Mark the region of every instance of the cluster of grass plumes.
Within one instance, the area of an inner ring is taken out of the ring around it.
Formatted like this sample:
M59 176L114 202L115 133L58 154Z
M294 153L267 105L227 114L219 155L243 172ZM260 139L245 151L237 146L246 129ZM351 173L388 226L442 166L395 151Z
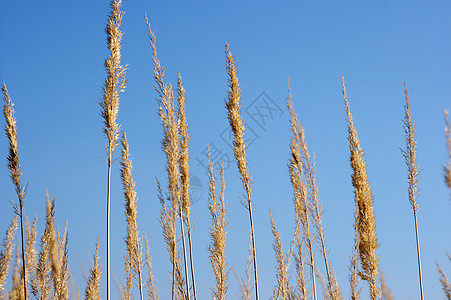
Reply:
M293 193L294 219L293 233L284 251L283 234L277 227L273 213L269 211L275 261L275 277L272 299L324 299L337 300L344 298L331 264L327 247L323 203L319 194L315 155L308 148L304 129L295 111L291 90L289 84L286 105L289 115L291 137L289 145L288 175ZM67 225L61 233L55 222L55 201L46 196L45 227L36 246L38 236L36 216L31 224L24 215L26 188L22 183L18 152L18 141L14 106L3 81L2 86L6 135L9 141L8 168L19 201L13 205L16 215L7 228L0 253L0 298L19 299L80 299L79 292L70 292L69 250ZM156 103L162 126L162 148L166 161L167 186L163 189L157 179L158 192L157 196L161 205L159 219L172 270L170 269L171 299L197 299L194 268L191 213L189 135L186 92L179 72L174 86L165 80L165 70L157 56L156 37L146 16L146 23L152 52L154 85L157 95ZM120 169L125 207L126 235L124 239L124 281L117 285L121 299L146 298L155 300L160 298L156 280L153 274L149 243L145 234L141 234L138 228L138 200L130 149L125 132L120 136L121 125L117 122L121 92L126 88L125 69L121 57L121 42L123 34L120 29L122 19L121 0L111 0L109 17L106 30L109 54L105 62L107 77L103 86L103 95L100 105L106 143L107 185L106 282L106 298L111 299L110 264L110 208L111 172L117 146L122 145ZM394 299L379 269L378 244L373 198L363 153L354 124L344 84L342 80L354 194L355 210L353 224L355 233L349 268L349 295L351 299L360 299L362 292L361 279L369 284L369 299ZM241 112L242 100L235 59L226 43L225 48L227 81L228 87L225 103L229 125L233 135L233 150L244 194L241 202L248 211L250 224L249 253L246 259L246 271L244 280L237 275L242 299L259 299L256 246L254 228L251 173L246 155L245 122ZM208 150L209 176L209 197L208 208L211 221L208 250L213 284L205 289L210 288L213 299L223 300L232 296L228 292L230 283L229 274L233 267L229 265L227 255L230 245L228 233L229 228L223 164L219 171L220 189L217 193L217 179ZM421 299L423 294L418 227L417 221L419 169L416 159L417 146L414 123L411 116L409 95L405 86L404 126L406 147L402 152L407 166L408 190L409 200L414 214ZM100 237L97 241L90 271L86 279L84 298L92 300L101 299L101 292ZM444 169L445 181L451 192L451 127L445 110L446 134L449 160ZM445 295L451 300L451 285L444 270L437 264L438 272ZM15 243L16 232L19 227L20 236ZM6 283L11 272L11 284Z

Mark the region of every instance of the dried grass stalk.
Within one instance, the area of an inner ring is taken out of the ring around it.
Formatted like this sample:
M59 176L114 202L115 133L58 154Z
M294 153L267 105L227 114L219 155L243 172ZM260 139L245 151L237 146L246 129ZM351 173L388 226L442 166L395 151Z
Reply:
M17 216L12 219L12 220L6 232L6 235L3 241L2 245L2 249L0 253L0 298L2 298L4 289L3 285L4 285L9 272L10 264L13 256L14 242L15 233L17 229Z
M22 273L20 277L25 277L26 284L29 285L30 279L34 276L34 272L36 267L36 251L35 246L37 234L37 217L35 216L32 227L30 229L29 223L26 217L26 232L27 234L25 250L26 262L26 277Z
M103 87L103 98L100 103L101 109L101 115L104 121L104 126L103 130L107 139L106 147L108 176L107 174L107 269L107 299L110 299L110 206L110 189L111 167L113 161L113 157L118 143L120 127L116 121L118 115L120 98L119 93L124 91L126 83L125 74L126 67L122 66L121 57L121 41L123 34L120 29L123 14L120 10L122 0L112 0L110 4L111 10L106 28L108 47L110 53L105 62L105 68L107 72L107 78Z
M191 208L190 193L190 183L189 160L189 144L190 136L188 130L188 124L186 116L186 101L185 90L182 83L182 78L180 72L178 74L177 85L179 120L180 150L181 149L179 160L181 187L181 202L183 213L183 220L187 228L190 264L191 276L194 300L197 300L193 260L192 241L191 233L192 229L190 219Z
M234 272L236 277L238 281L240 286L240 290L241 298L243 300L250 300L251 298L251 294L254 287L254 283L252 281L252 262L253 258L252 245L252 239L250 234L249 243L249 250L247 258L246 269L246 278L245 280L240 277L236 272L234 269Z
M272 233L274 238L272 247L275 253L276 263L276 278L277 282L273 290L273 299L290 299L291 296L290 291L290 286L288 274L291 258L293 251L293 243L292 241L291 246L287 253L284 253L282 240L281 239L280 233L277 227L271 210L269 211L271 226Z
M6 121L5 131L9 142L8 166L10 173L10 177L13 183L18 199L18 205L13 204L14 212L18 215L20 220L21 238L22 268L22 281L25 300L27 298L26 279L26 269L25 252L24 237L23 214L23 210L26 192L26 188L21 183L21 172L18 153L18 143L16 122L14 104L9 95L4 81L2 79L2 91L4 99L3 113Z
M421 265L420 250L418 228L417 217L417 213L419 209L419 205L416 199L417 199L419 192L417 185L419 181L419 167L416 161L416 153L417 145L415 133L415 125L412 119L410 109L410 102L406 84L404 84L405 90L405 104L404 108L405 112L403 123L405 134L406 149L401 151L404 157L407 168L408 192L409 200L413 211L415 227L418 269L419 275L419 283L421 299L424 300L423 291L422 276Z
M68 299L69 295L68 288L68 283L70 275L69 276L68 255L68 251L67 244L68 246L68 241L67 222L62 236L61 236L57 227L57 237L55 241L57 245L57 250L56 255L52 255L53 263L58 265L58 276L56 281L57 285L55 288L55 299Z
M256 300L259 299L258 289L257 266L256 252L254 231L252 209L252 179L246 161L246 145L244 140L245 124L240 114L241 100L241 93L234 56L232 54L229 49L229 45L226 41L225 48L226 57L227 61L226 68L228 76L228 82L229 88L226 102L226 106L228 113L229 122L234 136L233 149L244 190L247 198L242 200L243 205L248 209L250 222L253 260L254 272L254 279Z
M294 239L296 244L296 253L294 257L296 272L296 287L294 290L295 295L294 299L307 300L308 298L309 291L306 283L305 274L304 247L304 242L301 238L300 225L298 221L296 221L296 226Z
M153 273L152 263L152 260L150 254L149 244L148 241L147 236L145 236L145 248L146 250L145 255L146 263L148 271L148 277L146 281L146 287L148 295L148 299L151 300L160 300Z
M168 175L168 189L170 196L171 206L167 212L173 215L166 220L171 222L168 225L173 227L170 231L173 241L171 242L174 246L169 247L175 252L170 254L173 266L173 296L175 288L174 281L181 282L177 277L181 275L177 269L179 263L173 260L178 258L176 243L176 229L177 217L180 217L181 236L183 247L183 251L185 275L186 291L182 291L178 286L179 293L190 300L189 282L184 229L183 222L183 211L187 212L189 208L187 204L188 199L185 200L185 208L181 202L181 196L182 192L179 166L181 154L181 147L179 133L179 129L180 120L175 105L172 85L165 83L164 67L162 67L157 56L156 43L156 37L146 16L145 18L148 29L148 35L153 53L155 89L159 95L157 99L159 106L159 114L163 127L163 137L162 144L167 160L166 170ZM179 94L179 98L184 97L184 91L181 82L181 77L179 77L179 84L178 88ZM185 144L190 139L185 137ZM188 158L187 153L184 158Z
M127 226L127 235L125 239L126 247L125 263L126 267L126 284L124 287L125 298L127 299L131 299L133 283L136 278L139 291L140 299L143 300L143 288L142 279L143 261L142 246L139 239L139 233L137 221L137 196L135 182L132 173L133 168L132 161L127 140L126 133L123 132L121 142L122 146L121 177L124 191L125 205L125 211Z
M93 257L93 265L90 271L90 273L89 277L87 281L87 285L85 293L85 300L100 300L101 298L100 288L101 272L101 268L99 260L100 259L99 254L99 240L98 238L96 245L96 251L94 256Z
M290 157L289 168L290 179L293 189L296 226L296 231L300 235L301 228L302 226L303 240L305 241L308 254L308 263L311 269L312 289L313 299L317 299L316 291L315 270L313 243L314 237L312 237L310 230L310 225L308 195L307 187L304 182L303 162L302 160L301 151L302 146L301 137L304 135L302 126L295 113L293 106L293 102L292 95L289 83L288 84L288 88L287 107L290 113L290 122L292 135L290 145L290 149L291 153ZM304 267L297 267L298 289L302 297L305 297L306 290L305 285L304 274L300 273ZM301 262L300 257L302 250L302 244L300 241L300 237L297 238L298 258L298 263Z
M221 164L220 176L221 184L221 190L218 196L216 193L216 179L211 161L210 150L208 147L209 175L209 201L208 206L212 223L210 229L210 245L208 246L209 256L212 267L215 280L215 286L211 289L213 299L221 300L225 300L228 287L228 280L229 272L227 264L226 249L228 218L226 215L227 203L225 199L225 192L224 169L223 164Z
M451 298L451 284L448 279L445 272L442 269L436 260L436 265L439 273L440 275L440 283L442 284L442 288L444 292L447 299L450 300Z
M160 223L162 227L163 231L163 236L167 245L167 248L173 268L172 269L172 299L179 297L182 299L186 299L184 287L185 284L180 266L180 257L177 252L177 241L175 237L176 233L175 232L176 229L175 226L177 214L174 212L173 208L166 205L164 196L159 182L157 179L158 193L158 197L160 201L161 205L160 216ZM170 196L168 196L168 200L170 200Z
M348 137L350 152L350 161L353 172L352 177L352 184L354 188L356 211L355 210L356 217L355 217L359 240L359 253L361 268L359 272L360 277L369 283L370 291L370 299L375 300L380 297L380 287L377 282L378 274L378 267L379 259L376 254L376 250L379 245L377 241L375 219L373 205L373 198L366 170L366 164L363 157L363 151L360 145L356 129L355 129L345 89L344 79L342 79L342 86L345 105L345 109L347 116Z
M35 275L31 281L31 287L32 293L35 299L47 299L51 296L52 290L52 268L51 253L50 255L52 241L54 237L54 229L53 210L54 204L50 202L46 194L46 223L45 227L40 243L40 249L38 257Z
M299 124L299 142L303 157L303 170L305 174L308 188L309 190L309 202L308 202L314 226L316 231L316 235L319 239L320 247L320 252L323 258L325 264L327 279L327 286L326 290L328 294L327 299L338 300L342 298L340 290L334 273L332 270L330 262L328 262L325 236L322 221L324 212L322 206L322 202L319 196L319 190L316 178L317 178L315 156L311 157L307 144L304 130L301 124ZM292 104L288 106L290 113L294 114L294 110ZM290 88L289 86L290 100L292 97Z

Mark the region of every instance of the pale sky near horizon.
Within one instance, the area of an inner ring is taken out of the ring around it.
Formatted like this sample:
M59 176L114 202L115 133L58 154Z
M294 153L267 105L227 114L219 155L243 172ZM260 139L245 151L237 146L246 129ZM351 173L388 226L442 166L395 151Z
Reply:
M226 196L230 215L227 248L230 269L228 299L239 299L239 285L232 269L244 277L249 233L248 216L239 199L243 193L231 147L224 101L227 91L224 45L226 39L236 59L243 97L242 114L246 120L248 147L247 159L254 178L253 197L260 293L263 299L270 298L275 281L275 264L268 210L272 210L287 250L294 226L294 215L288 169L290 131L285 102L289 76L296 110L304 126L309 147L316 155L320 196L323 202L325 229L331 263L345 299L349 298L348 269L354 234L352 226L354 203L345 116L341 87L341 75L345 78L350 105L367 164L369 180L373 189L380 264L388 285L397 299L419 299L413 216L407 196L406 168L400 149L405 147L402 125L405 81L408 88L417 132L420 175L420 209L418 215L425 299L444 299L435 261L451 276L451 266L443 249L451 249L451 211L450 194L444 183L442 171L448 159L444 136L443 108L451 109L451 1L232 1L134 1L123 2L123 63L127 65L127 88L122 94L118 121L127 134L134 166L139 202L139 229L149 237L155 275L162 300L170 297L170 264L158 219L160 205L156 196L155 176L166 186L165 158L161 148L162 131L153 84L153 67L144 18L146 12L156 33L159 57L166 70L166 79L175 85L178 70L182 74L187 95L187 115L191 133L190 154L191 160L194 231L193 236L198 299L211 299L212 275L207 248L209 243L208 180L204 169L207 144L215 151L214 162L225 161ZM15 105L19 139L19 153L24 182L29 184L25 210L29 218L37 214L39 239L45 223L45 190L56 199L56 224L62 229L67 221L69 233L69 262L74 286L84 294L86 281L83 273L88 271L96 240L100 237L102 271L106 272L105 221L106 164L99 102L106 73L103 66L107 53L105 27L110 1L79 1L74 3L50 1L0 1L0 78L4 79ZM118 161L112 170L112 273L122 284L125 228L124 205ZM7 166L8 139L0 137L0 239L14 214L8 201L16 201ZM323 265L318 252L316 261L324 275ZM106 284L102 276L102 291L104 300ZM362 299L367 299L366 284L364 288ZM295 278L293 262L290 275ZM113 285L113 297L119 297Z

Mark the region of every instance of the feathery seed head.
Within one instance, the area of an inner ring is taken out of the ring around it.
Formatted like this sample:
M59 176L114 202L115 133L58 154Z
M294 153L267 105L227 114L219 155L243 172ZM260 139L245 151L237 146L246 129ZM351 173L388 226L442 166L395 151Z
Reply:
M101 271L99 251L99 238L96 243L96 251L94 257L93 255L93 260L94 262L90 272L85 293L85 300L99 300L101 299L100 294L100 287Z
M417 185L419 181L419 174L418 165L416 162L416 153L417 145L415 133L415 125L412 119L411 115L410 106L410 102L407 88L405 83L404 85L405 89L405 100L406 102L404 106L405 115L403 121L403 126L405 134L406 149L401 150L407 166L408 182L408 190L409 200L415 214L419 209L419 205L416 200L419 192Z
M101 107L101 115L104 121L104 128L103 130L107 138L108 142L106 146L108 163L112 164L112 158L118 143L120 127L116 120L118 115L120 98L118 94L124 91L126 83L125 74L126 66L121 66L121 42L123 34L120 29L123 14L120 10L122 2L121 0L113 0L111 3L111 13L110 13L106 29L108 46L110 53L108 57L105 61L105 67L108 75L103 88L103 100L99 103Z
M350 150L350 161L353 172L352 177L352 184L354 188L356 211L356 223L359 239L359 253L361 266L362 270L358 274L369 283L371 299L374 300L380 297L380 288L377 282L378 274L378 267L379 259L376 254L376 250L379 246L376 235L375 219L373 205L373 198L366 170L366 164L363 157L363 151L360 146L356 130L354 126L346 93L344 78L342 77L343 96L345 103L345 109L347 116L348 134L348 138Z

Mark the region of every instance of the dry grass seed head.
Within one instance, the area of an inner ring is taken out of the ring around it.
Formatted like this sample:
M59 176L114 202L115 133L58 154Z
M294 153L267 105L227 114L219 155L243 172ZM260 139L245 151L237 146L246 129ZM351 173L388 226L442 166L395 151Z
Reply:
M221 178L221 191L217 196L216 191L216 179L211 161L210 149L208 146L209 178L209 201L208 206L212 224L210 228L210 245L208 246L209 256L215 278L215 287L211 289L213 294L213 299L224 300L228 289L228 278L229 272L226 259L226 247L228 219L226 215L226 209L227 205L225 199L225 194L224 171L223 164L221 164L220 176Z
M415 133L415 125L412 119L410 109L410 102L408 92L405 84L405 100L406 102L404 106L405 115L403 121L403 127L406 135L405 139L406 145L406 149L401 150L407 166L408 182L408 190L409 200L415 214L419 209L419 205L416 200L419 192L417 185L419 181L419 173L420 173L418 165L416 162L416 153L417 145Z
M289 299L290 295L290 287L289 282L288 271L291 259L293 248L293 242L288 252L285 254L283 250L283 246L281 238L280 233L277 227L271 210L269 211L271 226L272 233L274 238L272 247L275 253L276 263L276 278L277 282L273 290L273 298L278 300L280 296L282 300L283 299Z
M151 300L158 300L160 299L156 285L156 284L153 273L152 260L150 255L150 251L149 244L147 236L144 237L145 241L145 250L146 248L145 255L146 263L148 272L148 276L146 282L146 287L148 295L148 299Z
M87 285L85 293L85 300L101 300L100 293L101 268L99 260L100 259L99 252L99 238L96 243L96 251L94 256L93 257L93 265L90 271L89 277L87 281Z
M108 75L103 88L103 100L99 103L102 109L101 114L104 120L104 128L103 130L107 138L108 142L106 146L108 163L111 164L112 157L118 144L120 125L116 122L118 114L120 100L119 93L124 91L126 83L125 74L126 66L121 66L121 42L123 34L120 29L123 14L120 10L122 2L121 0L113 0L111 3L111 13L109 16L106 31L108 38L108 46L110 53L108 57L105 61L105 68Z
M353 171L352 178L352 184L354 188L356 211L356 222L359 238L359 252L361 267L360 276L370 284L370 296L372 300L376 299L380 297L380 288L377 282L378 274L378 267L379 259L376 254L376 250L379 246L376 235L375 219L373 205L373 198L366 170L366 164L363 157L363 151L359 143L357 132L354 126L345 88L344 79L342 79L343 94L347 119L349 148L351 153L350 158L351 166Z
M439 273L440 275L440 282L442 286L443 291L445 294L447 299L451 299L451 285L446 275L446 274L436 260L436 265Z

